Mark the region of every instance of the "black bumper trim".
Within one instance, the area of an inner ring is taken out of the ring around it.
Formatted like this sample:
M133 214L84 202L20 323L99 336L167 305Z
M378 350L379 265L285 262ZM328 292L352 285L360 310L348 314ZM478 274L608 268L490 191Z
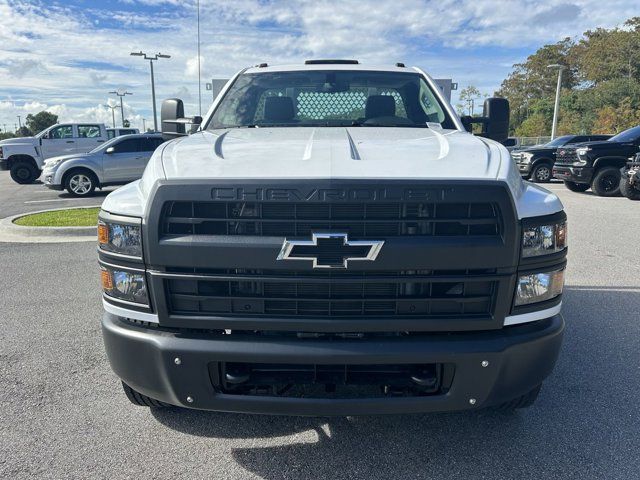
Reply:
M0 170L9 170L8 163L8 159L0 159Z
M583 167L563 166L556 164L553 168L553 178L580 183L590 184L593 176L594 170L592 167Z
M103 336L109 360L114 371L124 382L143 394L170 404L197 409L233 412L296 415L343 415L407 413L462 410L499 404L517 397L536 387L551 373L559 352L565 323L561 316L495 331L443 334L429 334L398 338L344 339L321 340L249 335L226 335L139 327L106 312L102 322ZM231 395L216 392L209 376L208 364L215 361L346 364L454 363L455 371L452 386L445 394L420 397L333 399L293 398ZM489 362L488 367L481 367L484 360ZM180 358L179 366L174 360Z

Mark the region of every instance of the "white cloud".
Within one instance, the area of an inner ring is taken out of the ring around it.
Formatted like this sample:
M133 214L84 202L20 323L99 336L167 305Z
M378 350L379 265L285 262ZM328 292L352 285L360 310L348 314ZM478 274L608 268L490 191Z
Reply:
M637 13L637 0L551 0L543 2L531 0L345 0L341 1L303 0L296 2L249 0L220 1L202 0L202 79L227 78L240 68L260 62L276 63L299 62L307 58L356 58L369 63L391 63L399 61L421 66L436 76L451 76L462 85L473 83L488 93L498 86L514 60L514 47L532 51L543 44L579 34L587 29L615 26ZM82 10L53 3L0 0L0 17L4 20L0 33L0 122L14 123L15 115L26 113L25 108L46 105L60 114L62 121L94 119L111 122L111 111L101 105L109 102L109 89L126 88L133 93L124 112L133 119L151 118L149 62L128 55L130 51L163 52L173 56L155 63L157 101L176 93L197 91L197 61L195 31L195 3L178 0L123 0L105 3L105 7ZM127 11L135 3L153 7L153 14ZM197 94L187 99L187 108L196 109ZM446 52L456 52L455 60L446 57ZM127 28L108 28L115 23ZM3 107L8 102L16 102L11 108Z

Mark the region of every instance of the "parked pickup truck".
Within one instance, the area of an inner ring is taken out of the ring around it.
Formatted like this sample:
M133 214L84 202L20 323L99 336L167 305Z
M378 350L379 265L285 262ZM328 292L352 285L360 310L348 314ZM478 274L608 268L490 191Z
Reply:
M7 139L0 142L0 170L9 170L12 178L16 182L22 184L32 183L40 176L45 160L52 157L74 153L85 152L92 150L101 143L107 141L107 133L105 125L87 123L77 124L69 123L67 124L57 124L44 130L33 137L22 137Z
M556 138L546 144L529 147L512 153L512 156L523 178L536 182L544 183L548 182L553 178L552 171L558 149L563 147L591 141L604 141L612 136L608 135L590 134L592 135L567 135Z
M54 157L45 161L42 177L45 186L54 190L61 190L65 189L73 196L81 197L92 195L96 188L125 184L140 178L150 157L155 150L163 141L161 134L136 134L116 137L86 153Z
M626 130L604 141L590 142L558 149L556 160L553 170L554 177L563 180L565 185L569 190L577 192L584 192L590 188L597 196L616 196L620 194L621 169L626 166L628 159L636 154L640 147L640 125Z
M560 199L545 189L523 181L501 140L507 138L509 109L505 98L486 99L482 118L458 117L430 77L418 68L365 66L353 61L332 60L285 66L262 65L239 72L225 87L205 118L185 119L181 100L166 100L162 107L162 134L172 140L158 147L140 180L120 188L106 197L99 216L98 239L104 309L102 329L108 359L133 404L149 406L174 405L205 410L300 415L344 415L459 410L495 406L510 409L531 406L558 357L564 325L560 312L567 250L566 219ZM472 122L482 123L483 137L467 133ZM184 136L187 122L200 126L197 132Z

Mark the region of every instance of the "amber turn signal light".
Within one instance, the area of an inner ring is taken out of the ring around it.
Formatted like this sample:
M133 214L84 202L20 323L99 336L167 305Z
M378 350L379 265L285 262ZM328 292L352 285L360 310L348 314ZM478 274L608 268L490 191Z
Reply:
M110 271L104 269L102 270L101 271L101 280L102 286L105 291L109 291L113 289L113 281L112 276Z
M107 244L109 241L109 230L106 224L101 223L99 224L98 225L98 240L99 244Z

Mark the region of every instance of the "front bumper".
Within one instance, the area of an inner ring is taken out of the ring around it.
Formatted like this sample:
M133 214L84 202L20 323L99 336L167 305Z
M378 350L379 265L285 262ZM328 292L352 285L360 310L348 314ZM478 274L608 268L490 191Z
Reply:
M553 168L553 174L554 178L569 181L576 182L574 183L590 184L593 176L594 171L592 167L584 167L562 166L556 164Z
M426 334L409 337L375 337L367 339L303 339L287 337L247 335L227 335L142 327L106 312L101 323L107 355L113 370L122 380L140 393L173 405L206 410L251 413L295 415L345 415L407 413L464 410L500 404L527 393L543 381L552 371L558 355L563 335L564 321L559 315L537 322L490 331L447 334ZM237 395L218 392L211 379L209 365L213 362L237 362L346 365L430 363L454 364L453 380L446 393L427 396L355 398L340 399Z
M0 159L0 170L9 170L8 161L8 159Z
M56 176L56 171L54 170L44 169L41 176L44 186L50 189L59 191L64 190L64 186L59 183L55 184Z

